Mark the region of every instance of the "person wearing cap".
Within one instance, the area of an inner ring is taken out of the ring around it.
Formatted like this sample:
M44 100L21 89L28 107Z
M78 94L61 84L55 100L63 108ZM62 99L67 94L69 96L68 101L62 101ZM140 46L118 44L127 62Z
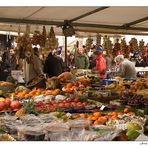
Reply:
M90 64L89 62L89 58L88 57L85 53L83 48L79 48L78 51L78 53L75 58L75 65L77 69L88 69Z
M97 56L96 59L96 69L97 73L99 73L101 78L106 78L106 61L104 57L103 56L103 49L100 47L96 48L96 51L93 53Z
M124 57L123 55L119 55L117 56L116 56L114 60L115 60L117 67L118 65L118 70L119 76L123 77L121 78L130 79L135 79L136 77L136 70L134 64L132 62L125 58Z

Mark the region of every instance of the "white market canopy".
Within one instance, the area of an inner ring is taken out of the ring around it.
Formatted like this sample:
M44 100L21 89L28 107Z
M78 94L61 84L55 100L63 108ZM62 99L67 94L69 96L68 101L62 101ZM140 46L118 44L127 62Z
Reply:
M68 7L57 6L39 7L32 7L34 6L27 7L0 7L0 31L18 31L19 25L21 32L25 32L26 24L31 24L31 32L34 32L36 30L41 30L43 25L45 25L48 32L53 25L56 35L63 35L61 27L65 24L64 21L65 20L74 27L76 36L86 36L90 33L100 33L123 34L147 35L148 35L148 6L142 7L143 6L129 7L120 6L102 7L81 7L83 6L77 7L72 6Z

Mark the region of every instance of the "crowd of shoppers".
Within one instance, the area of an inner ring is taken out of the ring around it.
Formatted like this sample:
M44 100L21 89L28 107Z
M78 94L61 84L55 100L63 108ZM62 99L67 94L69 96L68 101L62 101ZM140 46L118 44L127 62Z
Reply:
M63 59L59 55L59 51L55 49L51 50L50 51L47 57L46 55L40 53L38 48L34 47L31 52L29 52L30 56L26 57L26 65L27 77L26 81L29 81L39 75L44 75L45 73L47 77L51 77L60 75L61 74L66 71L70 71L73 69L92 69L95 73L99 74L101 78L108 78L108 71L112 71L113 68L117 69L120 76L124 78L130 78L135 79L136 77L136 72L135 67L144 67L148 66L146 61L145 58L145 54L143 55L139 53L137 53L129 54L129 56L120 54L116 56L110 53L108 53L101 47L103 46L95 47L94 45L93 49L90 49L88 53L87 53L85 48L78 48L73 52L68 51L67 56L67 64L64 63ZM16 55L16 53L14 49L4 50L3 54L0 54L0 81L6 81L7 77L11 75L11 71L15 70L19 70L19 59ZM135 59L135 65L132 63L133 59Z

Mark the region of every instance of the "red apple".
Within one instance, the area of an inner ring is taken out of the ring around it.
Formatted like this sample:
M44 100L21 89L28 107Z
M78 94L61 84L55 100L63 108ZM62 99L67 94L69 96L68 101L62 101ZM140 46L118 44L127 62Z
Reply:
M20 109L21 105L22 104L18 101L12 101L10 105L10 106L12 110L19 109Z
M5 102L6 109L7 108L9 108L11 103L11 100L10 99L6 99Z
M0 111L2 111L5 107L5 102L4 101L0 101Z

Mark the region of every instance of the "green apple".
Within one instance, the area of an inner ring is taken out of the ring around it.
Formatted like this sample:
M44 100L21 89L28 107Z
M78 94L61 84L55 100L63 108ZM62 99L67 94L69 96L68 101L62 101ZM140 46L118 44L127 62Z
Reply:
M127 129L128 130L141 130L142 129L140 125L139 124L130 122L129 124L128 122Z
M1 89L0 91L0 96L4 95L3 94L3 91Z
M134 130L130 130L125 134L128 136L128 140L132 141L136 139L140 134L138 131Z

